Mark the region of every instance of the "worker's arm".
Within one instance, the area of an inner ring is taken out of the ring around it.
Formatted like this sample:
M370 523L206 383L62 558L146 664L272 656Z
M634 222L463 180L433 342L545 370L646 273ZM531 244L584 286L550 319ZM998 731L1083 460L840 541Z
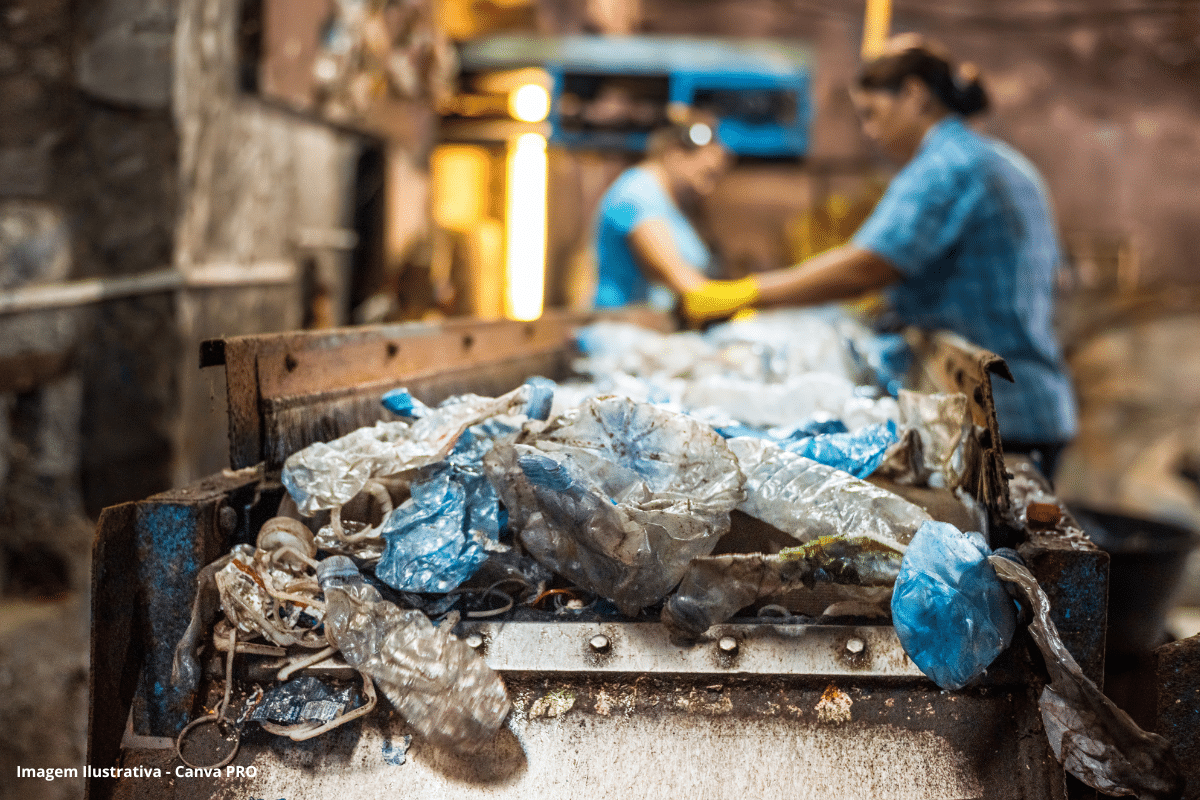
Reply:
M847 244L814 257L791 268L762 273L755 276L758 290L757 305L811 305L855 298L869 292L878 290L900 281L903 276L887 260L870 250Z
M727 316L748 306L811 305L857 297L899 281L903 277L888 261L871 251L852 245L844 245L790 268L772 271L733 281L709 281L694 289L683 293L683 309L686 316L694 322L702 322Z
M708 280L704 275L680 255L668 222L661 218L651 218L640 222L626 237L632 252L649 277L656 279L680 295L701 288Z

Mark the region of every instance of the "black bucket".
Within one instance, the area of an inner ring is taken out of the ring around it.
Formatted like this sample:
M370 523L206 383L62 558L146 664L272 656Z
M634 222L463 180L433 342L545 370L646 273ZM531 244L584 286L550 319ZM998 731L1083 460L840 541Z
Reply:
M1135 655L1147 653L1167 641L1166 618L1179 589L1189 553L1200 541L1195 532L1180 526L1072 505L1068 509L1095 544L1110 554L1107 649L1109 655Z

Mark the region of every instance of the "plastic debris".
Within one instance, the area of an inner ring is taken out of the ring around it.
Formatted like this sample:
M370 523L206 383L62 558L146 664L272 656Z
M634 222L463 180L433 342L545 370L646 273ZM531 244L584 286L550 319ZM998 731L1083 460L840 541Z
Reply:
M321 510L340 508L365 489L372 479L393 475L444 460L451 453L464 430L491 418L501 416L523 418L529 410L541 411L545 406L545 387L526 384L498 398L487 398L469 394L448 399L435 409L421 411L415 421L381 422L372 427L360 429L329 443L315 443L295 453L286 460L281 478L302 514L311 515Z
M729 527L729 513L742 498L743 476L724 440L709 427L683 415L624 398L593 398L547 424L529 423L512 442L499 443L485 459L488 475L497 488L526 550L550 569L616 603L623 613L631 615L665 596L681 577L691 558L708 553Z
M1082 671L1062 642L1051 617L1049 601L1033 576L1024 566L994 554L989 560L999 578L1013 587L1018 595L1034 612L1028 630L1042 654L1051 679L1040 695L1039 708L1052 751L1068 772L1093 788L1108 795L1131 795L1146 800L1165 800L1182 797L1185 786L1182 770L1169 742L1159 735L1140 729L1127 713L1116 707Z
M1014 604L988 560L991 553L982 535L976 532L963 533L953 526L943 522L928 522L918 530L906 551L891 601L893 623L904 650L918 667L933 681L944 689L959 689L973 682L1010 643L1016 626Z
M737 509L771 525L802 543L821 537L856 536L873 539L901 554L920 526L931 519L928 513L893 493L856 478L845 472L785 450L765 440L739 437L727 441L746 477L745 497Z
M317 572L326 603L325 633L329 643L338 648L347 663L369 676L410 725L430 742L465 751L475 750L493 738L509 711L510 703L501 678L491 670L477 653L450 633L458 617L453 613L436 628L421 611L400 608L382 599L377 589L366 583L352 561L344 556L331 556L320 563Z
M512 433L512 427L494 422L490 425L475 426L464 432L454 450L444 462L425 468L411 486L411 498L390 513L382 524L381 535L387 543L374 572L383 581L400 591L447 593L472 576L492 552L508 549L500 544L499 496L485 476L482 461L483 455L492 448L492 436Z
M845 471L858 478L869 477L882 462L889 448L899 440L896 424L890 420L883 424L870 426L853 432L821 434L799 440L789 448L801 455L823 464Z
M786 595L791 592L809 593L819 586L829 586L835 593L825 596L825 602L854 600L867 604L885 601L896 578L900 555L894 550L868 537L826 537L774 554L733 554L696 558L690 564L677 591L669 598L663 609L662 621L673 634L687 638L697 637L713 625L727 621L741 609L765 598L788 609Z
M357 690L351 684L335 690L315 677L307 676L280 684L267 691L260 702L250 714L249 720L261 722L265 721L283 725L293 725L304 722L324 724L333 720L355 705Z
M214 578L220 597L221 607L230 623L244 633L262 636L274 644L285 647L296 644L306 647L319 648L324 646L316 629L320 625L324 609L315 578L315 544L311 532L299 521L284 517L276 517L264 524L259 534L257 547L241 544L234 546L224 566L216 572Z

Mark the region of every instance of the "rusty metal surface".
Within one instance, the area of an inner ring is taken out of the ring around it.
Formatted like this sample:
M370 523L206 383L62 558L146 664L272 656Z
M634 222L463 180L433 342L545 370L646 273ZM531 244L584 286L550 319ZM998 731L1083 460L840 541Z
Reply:
M1157 663L1157 688L1158 700L1156 732L1168 739L1182 769L1186 784L1183 796L1184 800L1200 800L1200 634L1189 638L1162 646L1153 653Z
M431 748L415 738L399 764L406 728L399 719L380 714L311 742L291 743L249 729L230 775L215 779L175 774L178 763L168 751L127 751L123 765L157 766L163 777L125 781L118 798L295 798L344 796L358 798L628 798L632 797L779 798L911 798L957 800L1061 797L1044 783L1031 786L1026 776L1038 768L1019 769L1022 690L946 693L930 688L880 686L853 680L703 679L654 678L614 679L556 676L506 679L515 710L494 743L479 754L464 757Z
M453 394L467 392L498 394L513 389L530 375L541 374L556 380L565 376L569 368L572 331L601 316L553 311L532 322L456 320L438 324L412 323L238 337L205 342L200 350L202 365L226 365L231 465L240 469L265 461L268 467L278 467L289 454L316 441L326 441L388 417L377 400L384 391L405 385L426 403L436 403ZM637 311L602 318L620 318L663 330L670 322L665 315Z

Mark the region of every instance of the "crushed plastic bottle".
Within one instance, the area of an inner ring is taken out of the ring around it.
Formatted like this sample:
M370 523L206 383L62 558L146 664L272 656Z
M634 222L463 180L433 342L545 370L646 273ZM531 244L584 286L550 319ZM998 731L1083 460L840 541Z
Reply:
M498 444L485 459L488 476L496 486L527 551L546 566L583 587L612 600L623 612L631 615L662 598L677 583L692 558L709 553L729 527L729 513L741 499L744 478L724 440L709 427L685 415L622 397L593 398L547 424L529 423L513 441Z
M817 462L762 439L738 437L727 442L746 478L745 497L737 509L769 524L795 538L798 545L822 537L860 536L873 539L901 555L919 527L932 519L927 512L893 493L852 476L846 472Z
M988 560L991 553L982 535L976 532L963 533L949 523L929 522L921 526L909 544L893 592L891 605L894 626L904 650L925 675L944 689L959 689L973 682L1010 643L1016 627L1014 604Z
M338 648L348 664L369 676L415 731L433 743L464 751L475 751L493 738L511 708L502 680L477 653L450 633L458 615L452 614L437 628L422 612L411 609L402 609L382 599L378 591L366 582L348 556L332 556L320 562L317 574L326 602L325 633L329 643Z

